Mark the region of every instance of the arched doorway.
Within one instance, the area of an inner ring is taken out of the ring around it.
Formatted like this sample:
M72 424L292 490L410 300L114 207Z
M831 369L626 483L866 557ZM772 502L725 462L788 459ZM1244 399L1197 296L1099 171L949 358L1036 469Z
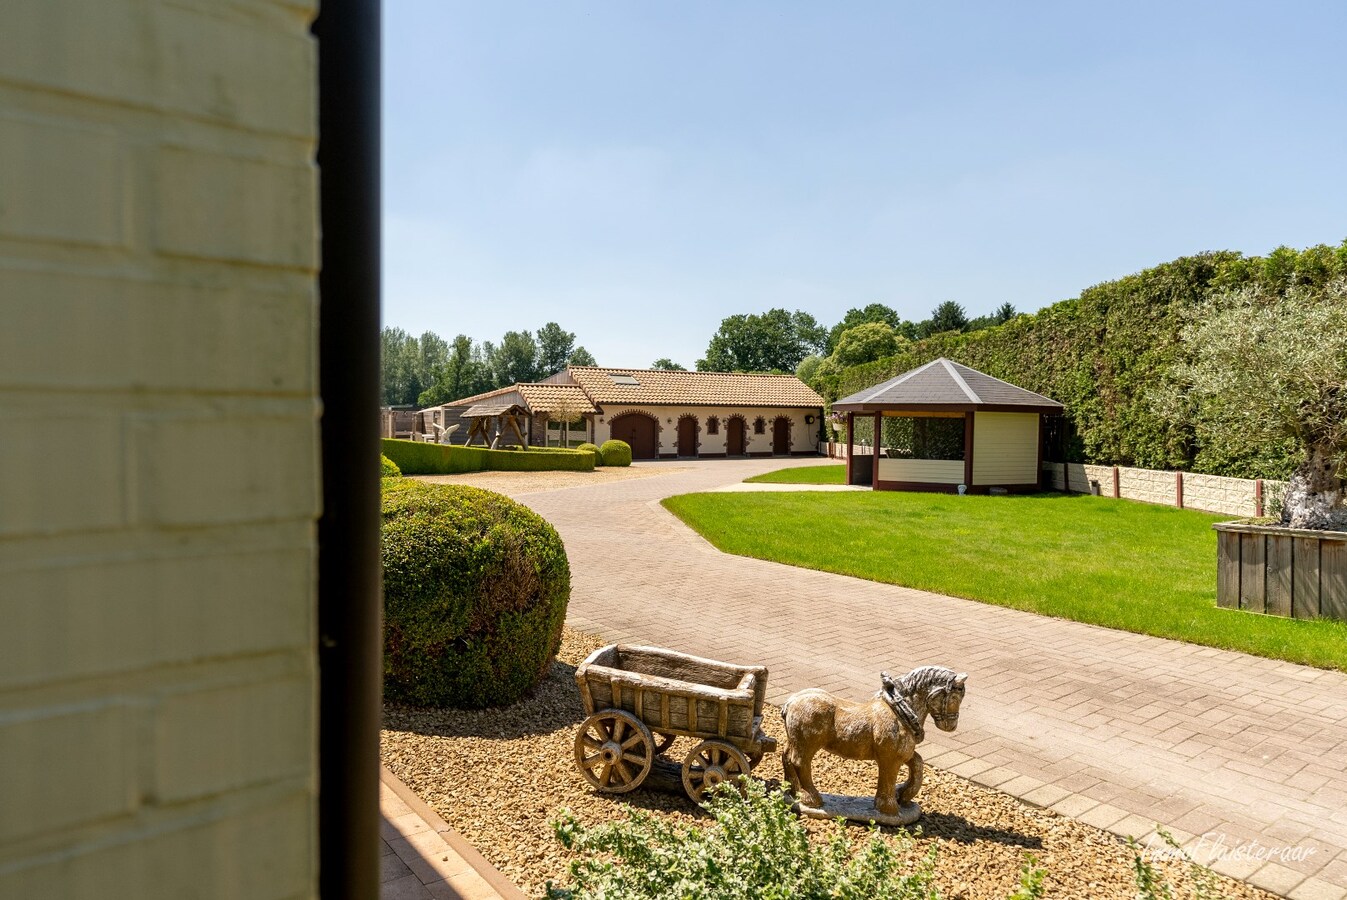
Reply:
M631 446L633 459L656 459L658 455L657 426L656 420L646 415L638 413L627 413L611 419L610 430L612 439L624 441Z
M728 419L726 423L726 450L727 456L745 456L745 420L741 417L735 416Z
M691 415L681 416L678 422L677 443L677 452L680 457L696 457L698 453L698 423L696 418Z
M792 424L790 417L780 416L773 420L773 455L789 455L791 443L790 434Z

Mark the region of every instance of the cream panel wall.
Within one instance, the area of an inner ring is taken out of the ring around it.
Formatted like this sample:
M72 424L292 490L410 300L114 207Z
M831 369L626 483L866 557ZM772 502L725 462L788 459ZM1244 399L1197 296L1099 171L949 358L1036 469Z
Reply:
M5 5L0 39L0 761L0 897L80 900L161 897L250 898L316 895L315 522L319 507L316 353L316 76L312 0L16 0Z
M973 485L1011 485L1034 484L1038 482L1039 414L986 412L975 412L974 417L973 454Z
M813 453L818 451L819 411L815 409L765 407L643 406L606 404L595 422L595 443L600 444L611 436L609 424L612 419L627 412L643 412L658 417L660 430L657 435L660 455L671 455L677 452L678 421L685 415L695 416L699 426L699 455L722 455L726 453L727 420L732 416L742 416L745 420L746 452L751 455L771 455L773 447L773 422L780 415L791 420L791 453ZM718 434L708 434L707 421L711 416L719 419ZM764 434L754 434L754 421L760 417L764 419ZM806 415L814 420L806 424Z
M959 484L964 482L964 461L897 459L881 457L879 461L879 479L883 481L906 482L929 484Z

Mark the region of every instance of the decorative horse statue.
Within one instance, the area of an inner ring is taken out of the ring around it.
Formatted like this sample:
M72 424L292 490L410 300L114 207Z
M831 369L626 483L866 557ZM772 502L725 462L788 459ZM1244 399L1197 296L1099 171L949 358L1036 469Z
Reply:
M823 799L812 781L811 764L817 752L824 749L848 759L876 759L879 771L874 808L884 816L899 816L900 804L911 805L921 786L924 763L916 748L924 738L924 723L929 713L939 729L950 733L956 729L967 676L942 666L922 666L895 680L888 672L881 672L881 689L869 703L858 703L838 698L821 689L805 689L790 696L781 708L789 745L783 759L784 774L803 807L823 809ZM899 787L897 783L898 769L906 764L909 778ZM912 821L920 811L913 808Z

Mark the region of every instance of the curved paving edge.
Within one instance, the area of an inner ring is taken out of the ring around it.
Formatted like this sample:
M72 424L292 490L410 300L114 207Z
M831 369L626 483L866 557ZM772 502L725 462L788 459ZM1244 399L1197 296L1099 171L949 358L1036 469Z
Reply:
M774 702L801 687L818 686L857 698L869 694L879 668L947 661L973 672L966 727L928 742L924 756L943 769L1120 835L1145 837L1159 821L1194 850L1204 833L1226 834L1227 848L1250 843L1312 849L1307 859L1281 861L1230 856L1213 862L1214 870L1296 900L1341 900L1347 896L1347 675L1088 625L921 591L720 553L657 503L672 494L714 490L771 469L826 460L689 461L665 477L517 496L559 529L572 560L573 586L569 623L611 639L661 644L701 655L768 664Z
M381 883L380 900L525 900L525 895L488 862L485 858L386 767L381 766L380 776L381 842Z

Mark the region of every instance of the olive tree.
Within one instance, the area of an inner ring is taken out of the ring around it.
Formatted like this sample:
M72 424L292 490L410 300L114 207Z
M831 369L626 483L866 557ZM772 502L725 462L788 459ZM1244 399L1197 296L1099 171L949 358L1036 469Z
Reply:
M1173 386L1160 400L1160 409L1193 423L1198 439L1210 445L1232 445L1253 440L1293 440L1305 455L1291 477L1283 502L1282 523L1293 528L1347 529L1343 479L1347 474L1347 280L1339 279L1323 287L1294 286L1273 296L1250 287L1215 295L1199 309L1181 333L1190 358L1175 367Z

